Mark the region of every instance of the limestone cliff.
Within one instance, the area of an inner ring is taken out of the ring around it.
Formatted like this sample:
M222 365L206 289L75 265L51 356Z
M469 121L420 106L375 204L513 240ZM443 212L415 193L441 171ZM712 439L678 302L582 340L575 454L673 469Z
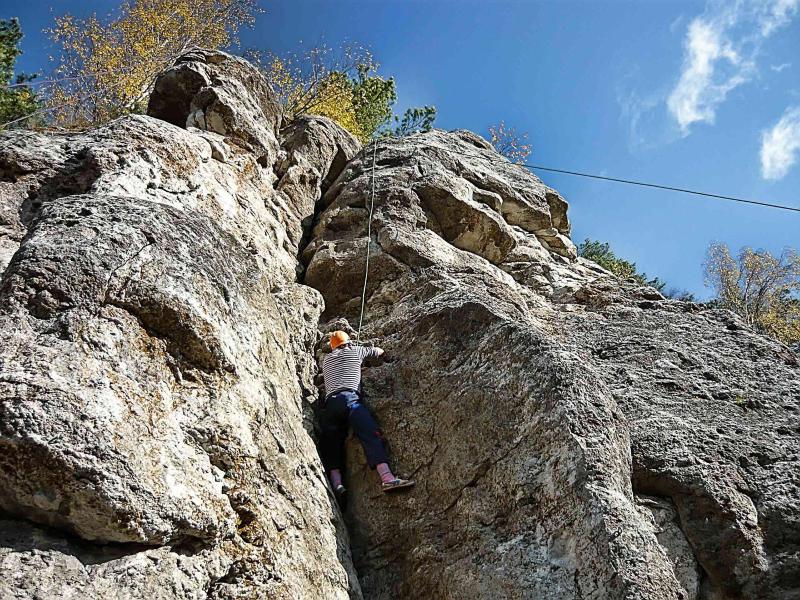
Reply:
M326 118L307 118L286 124L267 82L247 62L219 52L192 51L159 77L146 116L126 117L81 134L6 133L0 138L0 594L4 598L629 598L652 599L800 598L800 367L792 350L752 332L730 313L665 299L652 289L621 281L575 255L565 200L522 167L510 164L474 133L433 131L362 148L355 139ZM387 360L365 371L369 401L390 441L396 467L420 482L409 494L382 496L355 443L348 446L350 503L343 519L335 504L314 447L315 364L325 331L357 322L367 241L365 216L375 181L368 307L361 336L387 349Z

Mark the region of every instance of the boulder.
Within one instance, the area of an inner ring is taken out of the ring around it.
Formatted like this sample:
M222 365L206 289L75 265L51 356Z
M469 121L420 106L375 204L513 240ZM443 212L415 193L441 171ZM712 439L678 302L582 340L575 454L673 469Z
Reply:
M255 67L245 60L217 50L195 49L179 57L174 66L163 72L156 80L148 103L147 114L181 127L193 127L221 135L253 152L260 163L269 167L276 160L279 147L277 135L282 119L282 110L266 77Z

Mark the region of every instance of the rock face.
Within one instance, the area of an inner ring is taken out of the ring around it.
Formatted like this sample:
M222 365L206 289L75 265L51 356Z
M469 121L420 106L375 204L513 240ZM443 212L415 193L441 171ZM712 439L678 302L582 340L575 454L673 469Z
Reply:
M751 332L730 313L665 299L653 289L618 281L594 264L577 258L564 199L528 171L505 160L483 139L467 131L434 131L359 148L358 141L327 119L306 117L286 125L268 84L249 63L223 53L197 50L183 56L156 83L147 116L126 117L94 131L67 135L12 133L0 135L0 561L0 598L418 598L800 599L800 367L792 350ZM364 373L368 400L389 439L396 470L419 480L416 488L401 495L383 497L355 442L348 445L350 502L343 519L335 504L314 447L315 363L325 330L358 324L373 184L375 191L366 315L361 336L387 349L387 359Z
M375 165L376 197L364 337L387 349L391 361L367 372L366 387L400 469L420 480L409 495L379 499L358 448L351 447L351 504L348 513L354 559L366 597L521 598L800 598L798 451L800 384L797 357L782 345L749 332L729 313L665 299L654 290L616 281L589 262L576 261L563 200L523 169L505 162L471 134L435 132L378 143ZM365 219L373 178L371 149L351 162L329 190L310 245L305 250L306 282L324 293L326 319L345 317L357 321L366 248Z
M3 139L2 192L5 255L14 254L4 271L0 295L0 507L13 518L2 522L2 597L94 598L205 597L343 598L358 592L343 530L339 529L312 439L304 427L305 398L313 394L314 366L309 356L322 303L318 293L296 282L302 219L311 216L321 185L341 153L350 159L357 144L328 121L315 121L305 145L317 134L328 147L308 156L303 144L289 142L283 157L278 156L280 109L257 71L246 62L219 53L197 52L185 57L159 80L192 92L186 124L203 124L196 112L204 106L207 128L188 130L150 116L126 117L90 133L63 136L9 135ZM178 96L174 107L163 95L150 111L176 119L187 98ZM197 71L204 74L212 87L189 88ZM38 577L45 565L52 577Z

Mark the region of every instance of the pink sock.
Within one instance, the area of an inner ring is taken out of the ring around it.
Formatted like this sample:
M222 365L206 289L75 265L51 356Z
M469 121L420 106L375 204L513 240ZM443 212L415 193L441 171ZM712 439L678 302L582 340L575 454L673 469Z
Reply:
M389 466L387 463L381 463L376 465L376 469L383 483L388 483L396 479Z
M342 477L340 469L332 469L329 475L331 483L334 489L341 485L342 485Z

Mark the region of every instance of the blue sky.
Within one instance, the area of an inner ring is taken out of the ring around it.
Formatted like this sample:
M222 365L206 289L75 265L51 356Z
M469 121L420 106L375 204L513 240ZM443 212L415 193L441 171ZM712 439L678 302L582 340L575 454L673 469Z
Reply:
M374 0L370 1L286 0L261 2L267 13L259 17L254 30L243 32L243 44L281 52L325 41L332 46L346 39L368 45L382 64L381 71L398 79L399 107L432 103L439 109L438 127L467 128L485 134L488 126L500 120L530 134L533 150L529 163L661 183L800 207L800 0L730 0L726 2L566 2L435 0ZM778 252L785 246L799 247L800 214L747 206L542 172L539 176L569 199L574 239L594 238L610 242L619 255L635 261L642 270L705 297L701 265L709 242L722 240L735 249L747 245ZM40 30L52 22L53 13L108 13L117 1L49 2L7 0L0 9L0 17L19 16L26 35L20 67L28 71L47 69L48 42Z

